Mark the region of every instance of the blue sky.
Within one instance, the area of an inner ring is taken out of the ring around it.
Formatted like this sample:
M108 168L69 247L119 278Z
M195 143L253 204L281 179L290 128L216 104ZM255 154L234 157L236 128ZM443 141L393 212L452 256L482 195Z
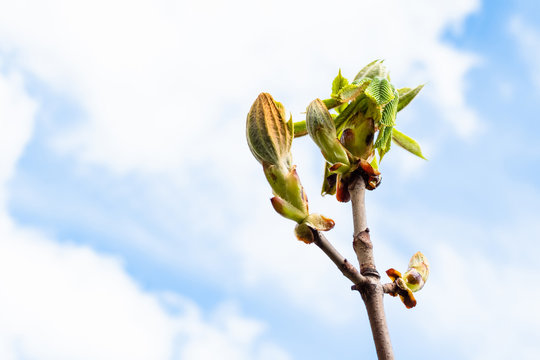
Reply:
M384 159L382 186L367 195L368 221L373 235L377 265L381 271L393 267L404 270L410 256L420 249L431 262L432 272L414 310L406 310L396 298L385 299L391 335L398 358L436 359L533 359L540 349L540 312L536 307L540 291L529 284L538 270L540 194L538 125L535 112L540 96L540 6L533 1L489 2L460 0L451 2L345 1L330 4L322 1L268 2L234 0L229 2L119 1L54 1L46 5L36 1L0 1L0 320L0 359L11 359L374 359L375 353L361 298L317 248L295 241L292 224L273 212L268 200L272 193L244 140L245 115L259 92L271 92L298 121L310 100L329 96L331 82L340 67L349 78L372 59L384 58L398 87L427 83L418 98L398 116L398 128L419 140L429 161L421 161L396 148ZM303 138L293 143L293 156L310 201L310 209L332 217L337 225L327 236L346 257L352 258L350 207L319 196L322 159L314 144Z

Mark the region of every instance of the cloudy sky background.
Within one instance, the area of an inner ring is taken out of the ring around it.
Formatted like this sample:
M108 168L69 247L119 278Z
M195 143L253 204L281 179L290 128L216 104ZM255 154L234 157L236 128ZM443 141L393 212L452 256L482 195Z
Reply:
M540 349L540 289L533 283L537 272L540 231L540 149L537 105L540 101L540 6L533 1L494 2L466 1L226 1L1 1L0 8L0 359L371 359L376 356L361 298L318 249L294 240L293 224L274 213L268 200L271 194L258 163L251 157L244 138L245 115L259 91L271 92L299 121L307 104L316 97L326 98L339 67L351 79L362 66L374 59L385 58L395 84L402 87L427 83L423 91L398 118L398 128L417 139L430 161L421 161L396 148L383 160L383 184L366 199L378 267L405 269L410 256L420 249L432 263L432 274L414 310L408 310L395 298L385 300L394 350L401 359L534 359ZM317 148L306 138L293 144L293 155L313 211L332 217L338 225L327 236L346 257L352 258L350 207L319 196L322 160Z

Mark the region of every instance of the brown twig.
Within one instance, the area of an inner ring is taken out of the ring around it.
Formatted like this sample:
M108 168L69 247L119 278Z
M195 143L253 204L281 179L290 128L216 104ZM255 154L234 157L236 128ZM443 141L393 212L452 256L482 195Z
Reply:
M314 237L314 242L335 264L342 273L346 277L352 281L356 285L366 283L367 279L345 258L340 254L326 238L322 233L318 231L312 230Z
M361 177L357 177L350 185L349 190L351 197L353 215L354 233L353 247L359 262L361 275L369 281L355 286L355 289L360 292L367 311L378 358L388 360L394 359L393 351L387 326L383 302L384 288L380 281L380 276L376 269L373 254L373 246L369 234L367 223L365 207L365 182Z
M349 187L352 203L354 231L353 247L360 265L360 272L346 259L337 251L321 232L313 230L314 242L334 263L344 276L351 280L354 284L351 289L359 291L365 304L376 348L378 359L393 360L394 356L385 316L383 298L384 293L396 293L396 285L392 283L381 285L380 276L375 265L373 253L373 247L367 225L365 206L365 181L359 176Z
M399 288L396 283L387 283L383 285L383 292L387 294L397 294L400 289Z

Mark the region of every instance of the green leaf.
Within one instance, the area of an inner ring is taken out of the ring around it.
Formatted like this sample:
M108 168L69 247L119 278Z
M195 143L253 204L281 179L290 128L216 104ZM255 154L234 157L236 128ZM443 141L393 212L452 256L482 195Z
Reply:
M342 88L337 95L339 100L343 102L347 102L354 99L363 93L363 92L371 81L370 79L364 79L366 78L356 81Z
M340 136L342 131L347 124L349 120L351 120L358 111L365 111L367 104L367 99L365 95L360 95L353 101L346 106L343 110L335 119L335 124L337 131L337 135Z
M421 151L420 145L413 139L397 130L393 128L392 135L392 140L398 145L413 154L425 160L427 160L423 155Z
M394 99L392 100L384 107L381 118L380 123L382 125L391 127L395 125L395 119L396 117L399 98L398 92L394 89Z
M422 84L413 89L407 88L402 88L398 90L399 96L399 103L397 109L398 112L408 105L416 96L419 92L424 86L423 84Z
M344 103L339 106L335 108L335 112L336 110L337 114L339 114L343 111L344 111L348 104L349 103ZM336 116L337 118L337 115Z
M326 162L325 161L324 168L325 169L324 174L323 184L322 186L321 195L327 195L325 194L334 195L336 192L336 188L337 174L332 174L329 169L331 165Z
M394 89L390 82L385 78L379 77L375 77L368 86L365 90L365 95L381 107L385 105L395 98Z
M376 147L379 154L379 163L381 162L385 154L389 151L391 146L392 132L393 127L383 127L379 132L378 137L375 143L375 147Z
M383 64L383 60L378 60L373 61L367 65L355 76L354 81L359 80L363 78L367 78L371 79L377 76L386 78L388 76L388 72L386 68Z
M340 69L338 73L338 74L334 80L333 79L332 88L332 97L336 97L340 90L349 84L348 80L342 76L341 71Z
M378 165L378 163L376 157L373 157L373 158L370 164L372 167L374 169L378 171L379 170Z

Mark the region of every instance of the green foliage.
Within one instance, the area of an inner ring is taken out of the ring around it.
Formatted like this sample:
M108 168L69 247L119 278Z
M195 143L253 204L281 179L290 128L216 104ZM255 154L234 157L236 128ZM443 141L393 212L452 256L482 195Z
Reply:
M392 140L398 145L404 149L417 156L425 160L427 160L423 155L420 147L418 143L413 139L397 130L398 129L393 129L392 136Z
M342 76L341 71L340 69L338 73L338 74L334 80L333 79L332 88L332 97L337 97L337 95L340 91L343 88L349 84L348 80Z
M407 88L402 88L398 90L399 98L399 102L397 110L398 112L408 105L416 96L420 91L423 87L425 85L420 85L413 89Z
M424 86L396 89L382 60L374 60L359 71L351 83L339 72L332 82L330 99L314 99L307 108L306 120L293 123L292 119L286 120L284 107L268 94L262 93L254 103L248 115L247 124L247 134L248 144L254 156L263 166L264 172L275 196L271 199L273 207L279 214L298 223L295 232L299 239L306 242L312 242L310 229L327 230L333 226L333 221L320 215L309 213L305 193L292 162L290 151L292 139L308 134L321 151L325 161L322 194L336 195L338 201L349 201L348 187L354 176L362 175L366 181L366 187L371 190L377 187L381 180L379 170L381 161L390 150L392 141L412 154L425 159L418 143L413 139L395 129L397 113L409 104Z
M356 81L365 78L371 79L377 76L382 77L387 77L388 73L386 69L383 64L383 60L374 60L359 71L353 80Z
M384 106L394 99L396 96L394 93L394 89L391 83L385 78L380 77L376 77L371 80L369 86L365 90L365 94L368 98L374 102L376 106Z

